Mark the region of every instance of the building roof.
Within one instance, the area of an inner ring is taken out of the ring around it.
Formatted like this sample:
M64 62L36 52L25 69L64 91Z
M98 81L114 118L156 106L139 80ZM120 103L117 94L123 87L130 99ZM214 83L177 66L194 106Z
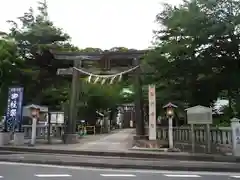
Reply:
M30 105L23 106L23 108L28 109L32 108L39 109L40 109L40 112L48 112L48 107L47 106L43 106L34 104L30 104Z
M178 106L170 102L169 103L163 106L163 108L174 107L172 108L177 108Z

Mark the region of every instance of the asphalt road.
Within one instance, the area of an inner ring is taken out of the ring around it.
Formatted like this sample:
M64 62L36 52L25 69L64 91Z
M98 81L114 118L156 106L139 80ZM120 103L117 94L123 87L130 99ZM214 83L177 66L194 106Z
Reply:
M155 159L157 160L149 159L133 158L113 157L91 156L68 155L50 154L25 153L24 153L18 154L0 154L0 161L11 162L33 163L42 164L65 165L76 166L80 167L84 166L93 167L124 168L144 169L167 170L175 170L190 171L188 170L197 171L212 171L219 172L217 171L224 172L240 172L240 168L239 163L217 162L191 161L186 161L188 160L183 161L177 160Z
M87 168L62 166L42 165L31 164L13 163L0 162L0 179L7 180L69 180L85 180L89 179L94 180L135 180L133 179L142 180L186 180L190 179L203 180L219 180L240 179L240 173L227 173L195 172L185 172L167 171L133 170L101 169Z

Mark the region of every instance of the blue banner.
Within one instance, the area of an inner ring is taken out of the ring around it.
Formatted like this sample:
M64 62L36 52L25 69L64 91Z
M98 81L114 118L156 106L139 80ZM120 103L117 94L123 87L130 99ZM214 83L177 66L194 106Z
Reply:
M10 89L9 87L8 97L7 110L6 115L5 130L10 131L21 131L22 119L22 112L23 94L23 88L21 87L11 87Z

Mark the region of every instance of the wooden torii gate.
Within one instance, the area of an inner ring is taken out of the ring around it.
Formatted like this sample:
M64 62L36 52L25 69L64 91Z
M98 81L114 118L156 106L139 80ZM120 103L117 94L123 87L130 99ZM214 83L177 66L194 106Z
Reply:
M148 51L144 50L136 51L138 50L130 50L125 52L105 52L101 53L95 52L90 53L76 52L59 52L51 51L51 52L55 60L66 60L73 61L73 67L65 69L58 69L57 74L60 75L72 75L71 95L70 99L68 119L67 126L64 135L63 139L64 143L68 144L77 143L76 126L76 117L77 113L76 104L79 99L80 87L79 79L82 74L74 68L85 69L89 72L100 75L107 74L109 75L118 73L130 66L139 66L134 70L134 74L135 80L134 79L135 99L135 108L136 138L144 138L144 131L143 106L142 95L141 74L140 63L140 58ZM91 69L84 68L87 62L95 62L101 66L100 70L95 68L89 68Z

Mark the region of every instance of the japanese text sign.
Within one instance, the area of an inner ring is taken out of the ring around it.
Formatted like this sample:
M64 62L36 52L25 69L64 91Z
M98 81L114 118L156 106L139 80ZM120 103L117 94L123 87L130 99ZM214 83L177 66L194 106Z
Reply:
M23 93L23 88L21 87L12 87L14 88L9 88L7 105L6 120L5 126L6 130L10 131L11 130L15 130L15 128L19 129L21 128L22 112Z
M155 89L155 85L149 85L149 92L148 96L149 100L149 140L156 140L156 100Z

